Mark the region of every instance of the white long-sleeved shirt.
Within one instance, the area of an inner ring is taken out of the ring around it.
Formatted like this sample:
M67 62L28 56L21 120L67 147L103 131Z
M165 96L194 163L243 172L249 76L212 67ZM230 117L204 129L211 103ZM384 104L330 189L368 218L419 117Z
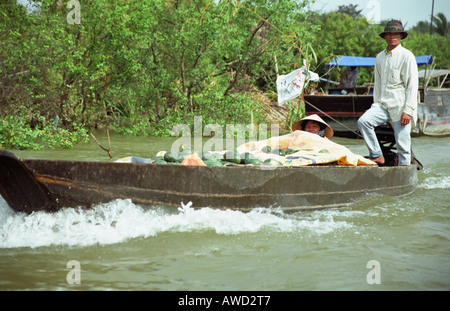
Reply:
M381 106L387 110L393 122L400 121L403 112L411 116L413 122L412 127L417 121L417 107L418 83L418 69L416 59L412 52L404 48L400 45L391 51L384 50L377 55L375 64L374 77L374 106Z

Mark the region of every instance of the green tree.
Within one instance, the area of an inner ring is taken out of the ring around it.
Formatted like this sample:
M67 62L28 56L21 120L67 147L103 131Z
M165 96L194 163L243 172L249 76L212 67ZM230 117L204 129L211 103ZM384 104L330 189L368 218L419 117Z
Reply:
M255 118L256 123L264 119L260 111L261 104L256 102L250 94L255 90L274 93L277 74L291 71L300 65L304 59L315 59L311 43L317 25L305 25L307 1L283 0L279 1L257 0L248 1L170 0L147 0L139 1L115 0L79 1L81 9L81 23L69 23L68 17L71 13L65 2L52 0L33 0L36 9L29 12L12 0L0 3L0 34L4 48L0 52L2 81L0 87L0 114L5 121L0 131L3 145L17 146L5 133L13 127L42 131L40 135L25 138L29 140L44 139L42 133L49 129L86 135L81 129L106 126L123 133L137 134L168 135L175 123L191 123L194 115L203 115L206 123L243 123ZM23 123L11 117L19 112Z
M74 118L69 123L64 120L66 128L61 128L56 119L60 105L60 95L61 89L57 87L61 78L54 66L59 60L58 55L59 42L51 40L61 32L57 27L46 27L43 25L52 25L53 18L49 16L45 19L37 12L29 12L15 1L8 0L0 3L0 35L3 47L0 51L0 73L3 77L0 81L0 110L2 121L0 128L0 144L4 146L15 146L19 148L39 148L45 145L50 147L61 146L70 148L72 144L87 138L87 133ZM57 8L52 6L53 11ZM42 8L46 8L44 3Z
M436 33L443 36L447 36L449 34L450 28L450 22L446 20L448 19L446 17L443 13L439 13L435 16L433 16L433 33Z
M448 52L447 52L450 48L450 40L446 37L442 36L418 33L414 31L410 31L407 40L402 41L402 45L407 48L411 50L415 55L432 55L434 59L435 64L435 68L440 69L445 69L450 68L450 56Z
M348 5L339 5L337 12L338 12L344 15L348 15L356 19L359 18L363 17L362 16L361 14L362 10L358 10L358 5L350 4Z
M415 31L421 33L429 33L430 31L430 22L426 21L419 21L415 26L411 28L411 31Z
M321 75L326 74L325 64L331 61L333 57L341 55L375 57L384 47L384 43L378 36L380 29L380 25L371 25L365 17L355 18L347 14L343 14L339 12L331 12L325 14L315 15L311 16L310 22L319 25L320 30L316 35L312 43L316 49L319 62L316 71ZM372 81L373 74L372 70L364 68L359 68L359 84L367 83ZM330 73L330 78L335 81L339 81L339 71L344 69L334 70Z
M431 33L439 35L444 36L448 35L450 30L450 21L449 23L444 13L439 13L435 16L433 16L433 23L432 27L429 26L431 26L429 21L420 21L413 27L410 29L417 32L427 34L425 33L430 33L430 27L431 29Z

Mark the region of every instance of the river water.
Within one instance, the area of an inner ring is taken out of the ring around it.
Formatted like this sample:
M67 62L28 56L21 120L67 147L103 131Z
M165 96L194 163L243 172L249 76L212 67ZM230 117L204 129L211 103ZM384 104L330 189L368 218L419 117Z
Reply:
M207 208L195 210L188 204L180 204L178 211L169 211L156 207L142 207L125 199L98 206L90 210L65 209L53 214L39 212L28 215L12 211L0 196L0 290L62 291L83 290L206 291L310 291L435 290L450 290L450 156L450 138L414 137L413 148L416 156L424 166L424 170L418 172L418 186L412 194L401 198L373 195L344 208L286 214L273 210L256 209L247 213L228 210L220 211ZM152 157L160 150L168 150L173 142L171 138L132 137L111 135L111 152L114 158L129 156ZM33 158L91 160L108 160L108 155L93 141L68 150L23 151L11 150L21 157ZM366 156L367 152L362 140L332 138L356 153ZM96 137L103 146L109 147L104 132L95 132Z

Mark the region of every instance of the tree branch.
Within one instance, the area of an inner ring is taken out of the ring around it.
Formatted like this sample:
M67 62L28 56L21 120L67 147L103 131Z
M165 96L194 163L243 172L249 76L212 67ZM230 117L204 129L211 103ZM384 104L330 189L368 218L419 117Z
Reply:
M108 149L107 149L101 145L92 133L90 133L90 134L96 142L101 148L107 152L111 160L112 158L112 156L110 150L110 142L109 129L107 129L108 143Z

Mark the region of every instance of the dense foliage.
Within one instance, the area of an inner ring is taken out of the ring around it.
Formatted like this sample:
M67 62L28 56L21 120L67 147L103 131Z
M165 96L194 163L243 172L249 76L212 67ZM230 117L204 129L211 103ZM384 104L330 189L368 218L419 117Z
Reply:
M420 21L411 29L417 32L423 33L438 34L444 36L445 36L449 35L450 31L450 21L447 21L447 20L446 16L442 13L437 13L432 19L432 23L431 23L427 21Z
M373 56L385 46L378 36L382 26L369 24L365 18L338 12L319 14L311 12L306 8L309 1L281 0L224 0L220 1L202 0L105 0L87 1L31 0L34 5L28 10L14 0L1 0L0 5L0 111L0 146L31 149L60 146L70 148L74 143L86 140L90 128L107 127L120 133L138 135L169 136L175 123L192 126L195 116L202 116L202 124L245 124L266 122L259 95L264 94L268 100L276 101L276 76L297 69L306 59L311 65L311 69L321 75L326 73L323 65L335 55ZM427 35L413 32L405 43L416 55L433 54L441 68L449 68L447 37ZM363 74L361 82L370 82L371 73Z

